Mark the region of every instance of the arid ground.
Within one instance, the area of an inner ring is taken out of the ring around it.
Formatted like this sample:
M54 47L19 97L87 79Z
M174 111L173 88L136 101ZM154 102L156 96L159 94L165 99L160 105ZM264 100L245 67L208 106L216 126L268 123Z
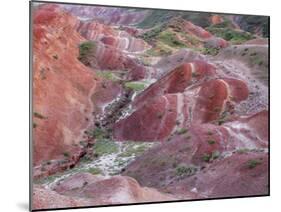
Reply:
M33 209L59 208L149 202L262 195L268 195L268 74L268 16L247 16L190 12L59 4L45 4L33 3L32 10L33 94Z

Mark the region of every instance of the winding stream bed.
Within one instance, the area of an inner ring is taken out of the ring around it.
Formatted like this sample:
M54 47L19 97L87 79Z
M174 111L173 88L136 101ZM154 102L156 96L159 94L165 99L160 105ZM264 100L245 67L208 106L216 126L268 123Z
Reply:
M117 142L106 140L100 141L95 144L96 145L95 158L91 160L83 159L79 162L76 167L54 175L49 176L45 178L38 180L36 183L43 185L46 188L51 188L60 181L61 181L68 177L77 173L88 172L93 174L98 175L108 176L117 175L130 163L137 157L143 154L147 150L158 144L160 142Z

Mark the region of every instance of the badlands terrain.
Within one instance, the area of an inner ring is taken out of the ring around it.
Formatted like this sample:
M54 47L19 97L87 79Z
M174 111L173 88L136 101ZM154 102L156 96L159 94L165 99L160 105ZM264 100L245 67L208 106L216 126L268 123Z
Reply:
M261 16L246 16L142 9L33 3L32 11L33 91L33 209L59 208L149 202L262 195L268 195L268 138L268 74L268 18Z

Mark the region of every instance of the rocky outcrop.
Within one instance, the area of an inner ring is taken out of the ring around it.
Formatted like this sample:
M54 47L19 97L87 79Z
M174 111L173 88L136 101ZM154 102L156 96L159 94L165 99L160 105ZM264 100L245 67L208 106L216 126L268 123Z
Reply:
M103 44L102 42L95 42L95 45L93 49L86 55L82 57L80 57L80 61L86 65L93 69L107 70L116 71L126 71L127 73L127 78L131 80L136 80L143 79L146 75L148 68L141 64L141 62L136 58L128 56L127 54L120 50L112 46Z
M113 47L118 49L119 50L130 52L140 52L146 50L149 46L146 42L141 39L138 39L131 35L125 31L121 31L113 28L113 27L106 25L96 21L81 21L78 26L77 30L82 36L88 40L91 40L100 41L105 44Z
M215 75L215 68L211 65L203 61L195 61L190 63L184 63L165 75L156 82L158 83L154 83L143 92L134 99L133 105L138 108L139 107L155 97L171 93L182 93L185 89L191 85L207 79Z
M122 8L109 7L95 6L96 7L83 6L63 5L63 8L76 16L77 16L82 19L95 19L106 24L125 25L131 25L136 24L142 21L148 13L148 11L136 11L132 9Z
M168 195L162 194L155 189L148 188L144 187L145 188L140 187L136 180L132 178L124 176L115 176L108 178L97 176L88 176L91 174L84 173L76 174L61 182L56 186L54 186L53 190L61 194L74 197L89 198L96 202L100 204L112 204L125 203L144 202L164 200L171 200L174 198Z
M126 168L122 174L133 177L143 186L154 187L163 191L167 191L178 194L184 194L184 192L194 192L201 197L222 197L224 190L226 196L245 195L250 195L254 193L263 195L267 193L267 189L266 185L268 180L266 171L268 167L267 158L267 154L268 138L266 133L268 130L266 116L266 111L245 118L232 121L220 126L209 124L194 124L189 127L183 127L176 131L169 137L167 142L159 145L150 150L130 164ZM232 187L227 192L219 184L220 179L224 181L226 187ZM207 183L199 189L201 180ZM252 182L256 182L261 186L257 189ZM234 175L231 181L223 175L228 176ZM241 188L243 183L247 184L247 189ZM231 126L236 129L235 133L231 131ZM208 189L216 186L218 190ZM257 132L263 127L265 129L261 132ZM197 185L196 178L200 178ZM237 126L238 121L242 124ZM225 165L225 170L222 169ZM237 182L236 185L233 181Z
M87 173L80 173L71 176L59 182L51 188L47 189L39 186L34 186L33 197L33 209L40 209L53 208L87 206L118 204L139 203L144 202L167 201L176 199L176 197L172 195L162 193L152 188L144 187L140 187L137 181L130 177L118 176L107 178L101 176L97 176Z
M89 200L80 198L75 198L62 195L58 194L58 193L48 189L46 189L42 186L34 186L33 189L33 197L32 195L33 201L32 210L53 209L63 208L72 207L76 207L91 206L91 202Z
M212 34L201 27L199 26L197 26L192 23L188 21L185 21L184 24L184 30L188 32L188 33L197 37L203 39L211 38L212 36Z
M227 114L233 114L235 105L243 100L247 99L249 92L247 86L243 81L235 79L208 79L216 73L214 67L203 62L196 62L182 65L177 68L153 84L137 97L132 104L135 110L132 114L116 123L114 127L114 136L117 140L152 141L163 140L178 126L188 126L192 123L222 122Z
M121 8L44 4L34 6L33 23L33 148L33 177L34 181L33 194L33 209L40 209L105 205L180 200L259 195L268 195L268 147L269 143L268 84L268 45L266 39L256 39L244 42L256 36L238 30L235 21L242 26L236 17L194 13L183 13L179 15L174 11L142 10ZM255 22L252 18L246 27L259 33L266 28L252 28L251 23ZM217 36L223 36L227 41Z
M75 29L78 22L76 18L64 12L57 6L50 4L40 6L34 11L33 18L33 82L33 153L34 165L40 164L41 162L55 159L60 160L77 160L82 151L77 145L84 129L88 126L91 117L92 107L89 97L95 88L96 83L94 79L94 73L80 62L77 58L79 53L77 47L84 40Z
M109 26L96 21L80 21L79 25L77 26L77 30L85 39L90 40L97 40L103 37L104 36L108 36L115 35L116 33L116 32L113 28Z
M248 153L238 153L219 161L215 162L195 175L171 184L167 190L179 194L183 194L192 190L197 194L201 194L204 198L234 197L241 196L268 195L268 157L267 153L258 153L250 152Z
M219 24L223 22L224 21L222 16L218 15L212 15L210 19L211 19L211 23L214 24Z

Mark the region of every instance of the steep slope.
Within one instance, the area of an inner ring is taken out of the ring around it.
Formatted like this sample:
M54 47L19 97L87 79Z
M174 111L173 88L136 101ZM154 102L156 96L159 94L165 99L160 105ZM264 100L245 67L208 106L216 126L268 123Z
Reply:
M34 205L36 209L54 207L71 207L175 200L258 195L268 195L268 147L269 143L268 120L268 41L260 36L265 26L255 26L253 20L243 20L234 15L222 15L202 13L89 6L41 4L34 11L34 81L34 115Z
M62 11L56 5L43 5L38 7L34 12L33 27L33 87L33 119L34 123L33 128L34 166L44 162L54 160L54 159L62 161L67 160L77 160L81 153L81 149L78 145L83 132L81 131L88 126L91 117L92 107L89 97L95 88L96 84L94 77L94 73L82 64L77 58L79 53L77 47L84 39L74 30L78 23L76 18Z
M144 10L132 9L123 8L107 7L101 7L79 6L67 5L63 5L63 8L81 19L93 19L98 20L103 23L110 25L110 24L121 25L130 25L138 23L144 19L147 13L148 12Z
M34 196L33 209L44 209L55 208L70 207L93 206L98 205L121 204L135 203L157 201L162 201L175 200L176 196L161 193L155 189L146 187L141 187L134 179L129 177L117 176L109 178L105 178L100 176L95 176L88 173L79 173L68 178L62 181L51 190L51 189L35 186L33 196Z

